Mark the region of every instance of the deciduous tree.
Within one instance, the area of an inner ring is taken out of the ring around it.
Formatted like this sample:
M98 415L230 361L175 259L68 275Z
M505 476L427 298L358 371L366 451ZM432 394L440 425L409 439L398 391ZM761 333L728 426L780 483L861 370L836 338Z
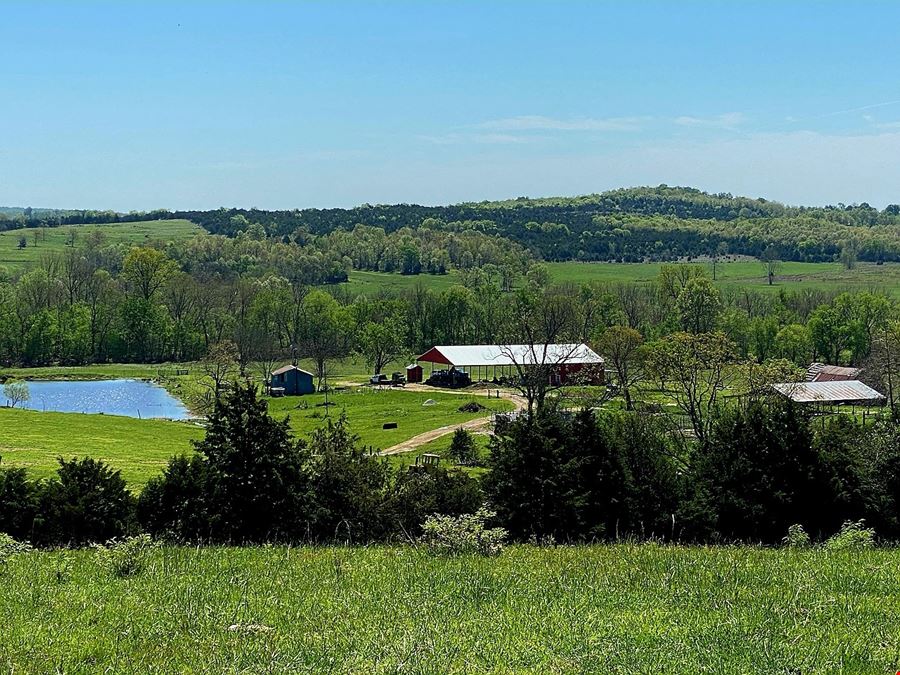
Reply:
M644 377L643 360L644 352L643 347L644 343L643 336L635 329L624 326L612 326L603 332L598 343L598 348L606 362L612 366L616 376L616 381L621 390L627 410L633 410L633 403L630 390Z
M697 439L702 443L707 439L715 410L718 406L720 397L726 386L729 368L735 363L734 345L724 334L719 332L696 334L681 332L671 335L651 345L648 352L648 366L661 388L671 395L680 411L686 416Z

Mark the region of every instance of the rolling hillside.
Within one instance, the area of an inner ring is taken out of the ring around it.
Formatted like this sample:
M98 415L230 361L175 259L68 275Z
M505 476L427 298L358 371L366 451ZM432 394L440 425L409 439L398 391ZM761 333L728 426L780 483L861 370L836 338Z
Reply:
M40 260L43 255L64 250L71 242L72 233L75 232L74 246L84 246L90 235L99 236L104 244L142 244L152 240L177 240L189 238L203 231L201 227L182 219L173 219L101 224L87 224L40 228L19 228L0 232L0 267L11 271L25 267ZM24 248L20 247L23 237L25 242Z

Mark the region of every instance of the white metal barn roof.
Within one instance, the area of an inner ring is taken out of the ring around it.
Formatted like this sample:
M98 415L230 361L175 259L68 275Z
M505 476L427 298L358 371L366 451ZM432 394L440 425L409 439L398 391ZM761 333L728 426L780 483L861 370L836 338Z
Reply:
M603 364L605 360L584 344L571 344L523 345L476 345L436 346L416 359L422 361L448 364L461 367L490 366L502 366L540 364L548 365L561 364Z
M812 403L816 402L829 403L854 402L876 402L886 399L882 394L858 380L849 381L828 381L793 383L780 383L772 385L773 389L794 401L800 403Z

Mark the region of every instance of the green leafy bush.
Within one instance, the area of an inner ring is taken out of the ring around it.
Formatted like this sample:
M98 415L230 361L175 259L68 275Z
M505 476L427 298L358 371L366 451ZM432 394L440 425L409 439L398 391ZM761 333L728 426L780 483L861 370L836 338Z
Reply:
M463 428L458 428L454 433L449 450L450 455L454 462L463 466L469 466L477 464L478 460L478 454L474 439L471 433Z
M95 545L98 565L114 577L121 578L136 576L143 572L152 552L157 546L146 533L121 540L111 540L104 545Z
M494 517L495 513L482 507L473 514L464 514L456 517L436 514L427 518L423 526L422 541L431 552L445 555L478 554L488 556L496 556L501 553L508 533L504 528L486 528L486 521Z
M21 468L0 468L0 521L3 531L15 538L23 539L32 536L35 518L38 512L39 486L38 482L30 479L25 469Z
M51 581L60 585L68 583L71 579L72 575L72 562L69 556L66 552L62 552L55 561L51 577Z
M809 536L800 524L793 524L788 529L788 534L784 537L782 541L784 545L790 548L805 548L811 546L811 541Z
M855 521L845 521L839 532L827 540L824 547L829 550L857 550L871 548L874 544L875 532L873 529L865 527L864 520Z
M39 546L77 546L106 541L126 535L133 531L135 501L119 471L113 469L103 461L87 457L80 459L65 460L60 457L57 477L41 483L38 514L33 541Z
M30 551L32 546L25 542L19 542L7 534L0 532L0 573L5 569L9 561L13 556Z

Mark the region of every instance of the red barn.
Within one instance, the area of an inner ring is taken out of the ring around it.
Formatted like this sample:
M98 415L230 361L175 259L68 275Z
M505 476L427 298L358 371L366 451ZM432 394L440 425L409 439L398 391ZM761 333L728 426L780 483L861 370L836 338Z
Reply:
M603 371L604 359L584 344L540 344L536 345L477 345L435 346L418 357L417 361L432 364L432 371L435 363L468 373L474 381L516 377L520 368L526 369L532 366L550 366L553 384L564 384L575 379L576 374L587 371L590 384L602 384L604 380Z

